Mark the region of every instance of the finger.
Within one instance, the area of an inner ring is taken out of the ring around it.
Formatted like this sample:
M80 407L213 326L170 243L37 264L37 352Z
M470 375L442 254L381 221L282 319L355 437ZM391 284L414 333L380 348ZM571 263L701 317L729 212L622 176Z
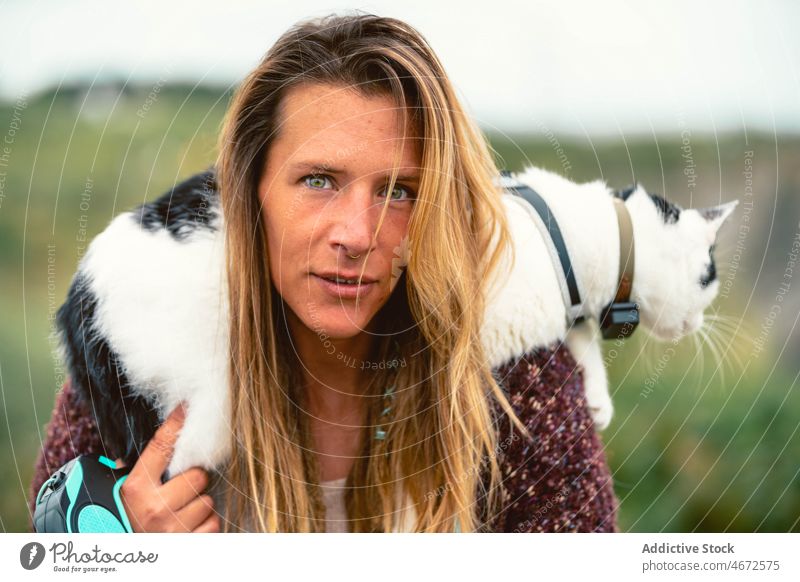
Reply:
M203 495L196 498L175 514L179 527L179 531L191 532L200 525L204 523L209 516L215 513L213 507L213 498L209 495Z
M170 414L164 422L157 430L144 449L130 473L130 479L147 481L158 487L161 487L161 477L169 464L173 454L175 443L178 437L184 421L186 412L184 408L180 403Z
M161 487L160 492L165 498L169 499L170 506L177 510L182 508L195 498L202 494L209 482L209 478L207 472L199 467L194 467L177 475L168 481Z
M122 504L125 513L130 522L132 531L137 533L144 531L144 529L138 519L137 515L131 511L131 507L129 506L127 496L125 493L125 488L123 487L120 492L120 500Z
M220 519L217 513L214 512L199 526L195 529L194 529L192 533L220 533Z

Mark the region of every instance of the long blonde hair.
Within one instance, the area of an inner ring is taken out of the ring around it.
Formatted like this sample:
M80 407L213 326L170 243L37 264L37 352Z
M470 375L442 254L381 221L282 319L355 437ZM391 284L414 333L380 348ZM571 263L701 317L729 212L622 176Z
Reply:
M378 423L385 402L381 396L391 373L396 387L392 417L385 422L386 437L380 442L365 432L362 451L348 478L346 503L352 531L391 531L397 523L399 487L406 491L417 510L416 531L477 531L495 509L501 480L498 462L493 398L524 432L488 366L479 335L483 312L483 285L510 241L495 177L497 170L486 139L465 113L437 57L419 32L400 20L358 13L301 21L285 32L238 88L226 115L220 137L217 170L225 223L228 288L230 308L230 383L233 455L224 473L229 485L225 500L226 532L250 523L251 531L311 532L324 530L324 511L318 487L318 470L298 396L298 359L290 350L282 301L269 277L267 246L257 189L264 160L278 129L281 97L290 86L311 81L355 88L367 94L389 95L422 138L421 179L408 230L408 265L391 297L376 316L387 333L376 335L376 356L404 364L388 367L369 388L368 427Z

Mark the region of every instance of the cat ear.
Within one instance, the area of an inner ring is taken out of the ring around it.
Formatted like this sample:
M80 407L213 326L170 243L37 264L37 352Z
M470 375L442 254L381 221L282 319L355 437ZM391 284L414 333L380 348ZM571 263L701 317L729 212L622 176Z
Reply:
M735 200L727 203L712 207L697 209L697 212L708 221L710 229L714 233L720 228L722 224L733 211L740 201Z

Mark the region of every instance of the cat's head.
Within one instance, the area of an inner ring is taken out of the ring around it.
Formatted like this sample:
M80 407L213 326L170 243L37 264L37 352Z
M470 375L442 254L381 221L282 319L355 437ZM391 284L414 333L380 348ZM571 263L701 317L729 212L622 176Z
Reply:
M738 204L737 200L709 208L685 209L661 196L649 193L638 185L613 194L624 201L633 221L635 244L635 270L631 300L639 304L641 325L661 340L671 340L697 331L704 323L704 311L712 302L718 293L720 284L718 277L714 253L719 229Z

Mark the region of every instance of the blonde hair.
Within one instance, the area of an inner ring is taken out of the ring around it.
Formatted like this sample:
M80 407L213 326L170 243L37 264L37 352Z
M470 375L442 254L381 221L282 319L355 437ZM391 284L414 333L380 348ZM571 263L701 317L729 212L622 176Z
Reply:
M267 246L257 189L264 160L279 128L281 99L288 87L303 83L325 83L393 97L399 111L421 137L421 179L408 229L408 265L388 302L377 315L388 333L376 335L376 354L385 359L396 356L408 364L377 375L369 390L368 428L378 423L388 374L396 374L392 418L384 424L386 439L377 442L366 429L362 451L347 480L346 503L352 531L390 531L396 526L399 486L410 496L417 514L415 531L476 531L494 512L500 485L493 397L524 432L488 366L479 335L482 320L484 283L510 241L495 177L497 170L486 139L465 113L437 57L419 32L400 20L357 13L301 21L285 32L238 88L226 115L220 137L217 170L225 223L229 302L233 455L224 473L227 480L225 532L248 522L258 532L324 532L324 511L318 487L318 472L304 416L298 406L298 359L291 351L280 298L269 277ZM393 340L400 354L391 353Z

